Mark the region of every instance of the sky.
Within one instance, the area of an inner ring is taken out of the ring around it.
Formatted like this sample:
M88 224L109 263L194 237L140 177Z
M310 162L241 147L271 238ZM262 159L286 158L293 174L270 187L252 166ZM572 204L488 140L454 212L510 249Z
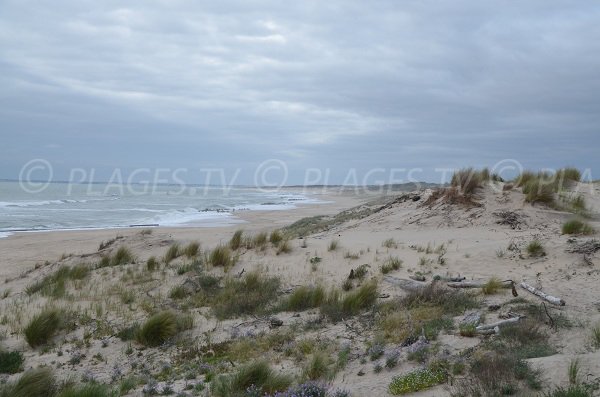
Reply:
M303 184L310 173L310 183L341 183L372 176L384 180L409 180L404 170L418 169L411 178L439 182L441 169L466 167L497 166L512 161L532 170L573 165L600 177L600 2L531 0L527 1L363 1L341 0L315 1L248 0L232 1L110 1L62 0L58 2L35 2L28 0L0 0L0 179L40 173L23 171L28 162L42 160L51 166L53 179L107 180L120 173L124 180L140 169L139 175L173 175L174 170L185 169L178 175L188 182L202 183L211 169L226 180L246 184L254 183L260 169L260 180L278 179L277 172L286 172L286 184Z

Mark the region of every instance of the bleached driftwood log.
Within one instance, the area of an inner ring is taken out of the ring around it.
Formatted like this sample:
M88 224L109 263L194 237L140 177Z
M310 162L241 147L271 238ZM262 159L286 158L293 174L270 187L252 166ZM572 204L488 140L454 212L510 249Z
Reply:
M486 285L487 282L477 281L462 281L460 282L449 282L446 284L450 287L455 288L481 288ZM512 284L512 281L508 280L502 282L502 288L511 288Z
M552 296L545 293L531 286L524 282L521 282L520 286L524 289L533 294L555 305L559 306L563 306L566 304L565 301L557 297Z
M499 333L495 330L507 325L517 323L523 317L515 317L500 321L493 323L480 325L476 327L476 332L484 334Z
M408 291L416 291L424 288L427 284L412 280L405 279L401 279L390 276L385 276L384 279L387 282L398 287Z

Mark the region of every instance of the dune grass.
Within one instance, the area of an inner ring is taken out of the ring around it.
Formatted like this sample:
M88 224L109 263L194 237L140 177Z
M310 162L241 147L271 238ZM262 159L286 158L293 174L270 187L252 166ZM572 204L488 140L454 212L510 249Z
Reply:
M147 261L146 263L146 267L148 271L152 272L158 269L159 265L159 262L155 256L151 256Z
M339 241L334 239L335 240L331 240L327 248L330 252L332 251L336 251L339 247Z
M308 362L303 368L301 377L306 380L330 380L336 374L332 367L333 362L324 352L316 351L312 356Z
M136 336L137 341L143 345L153 347L160 346L174 337L185 328L181 324L181 320L173 311L162 311L151 316L139 329Z
M539 240L533 240L527 245L526 249L530 257L542 257L546 255L546 252L543 245L542 244Z
M269 237L269 241L273 246L278 247L280 243L284 240L283 234L278 230L275 230L271 232Z
M483 285L482 290L483 294L488 295L496 294L497 292L503 288L503 284L501 280L498 278L494 276L495 277L492 277Z
M395 271L400 269L403 262L398 257L394 257L390 256L384 262L381 266L381 271L383 274L387 274L391 272L391 271Z
M282 310L293 311L302 311L311 308L319 307L325 300L327 294L324 287L320 285L314 286L301 286L295 289L285 301L282 305Z
M51 308L43 310L32 318L24 330L25 339L30 346L34 348L48 343L55 336L57 332L65 326L66 316L65 312L59 309Z
M594 229L587 223L577 219L573 219L568 221L563 224L562 229L562 234L581 235L589 235L594 233Z
M289 240L288 239L284 239L279 242L277 246L277 250L276 253L277 255L290 253L293 249L291 244Z
M261 360L250 363L239 368L232 375L220 375L211 385L211 393L216 397L248 396L253 395L260 396L283 391L287 389L293 380L288 376L278 374L272 370L267 362ZM255 392L253 394L248 394L249 389Z
M242 247L243 241L243 230L236 230L232 236L228 244L230 249L234 251L235 251Z
M31 296L39 291L42 295L57 298L65 297L66 291L66 285L69 280L82 280L89 276L90 268L85 264L79 264L73 267L70 267L66 265L61 266L58 270L53 273L46 276L41 280L34 283L26 287L26 293Z
M372 308L376 301L378 296L378 287L375 279L365 283L353 291L343 294L339 290L335 289L330 291L320 307L321 314L327 317L332 321L336 322L346 318L354 316L367 309Z
M187 258L191 259L196 257L199 253L200 248L200 244L196 241L192 241L194 242L191 242L183 248L182 252Z
M163 259L166 264L168 264L173 260L182 255L182 251L180 245L177 243L173 243L169 248L165 254Z
M451 182L451 186L460 190L461 193L465 195L471 195L475 193L477 189L481 188L484 182L488 181L490 178L489 171L485 169L478 171L471 168L467 168L455 172L452 177Z
M266 310L276 302L280 285L280 281L278 277L273 277L267 276L258 271L247 273L242 279L234 278L227 279L224 286L215 298L212 306L215 314L219 319L233 318L242 315L249 315Z
M56 381L52 372L49 368L43 367L44 368L32 369L26 372L14 383L8 383L0 386L0 397L52 397L56 395L58 389Z
M219 245L213 249L210 253L209 258L209 262L212 266L219 267L223 267L227 268L235 264L235 260L233 256L229 247L224 245Z
M57 397L116 397L118 394L111 389L108 385L101 384L92 382L88 384L75 386L70 386L64 389L59 393Z

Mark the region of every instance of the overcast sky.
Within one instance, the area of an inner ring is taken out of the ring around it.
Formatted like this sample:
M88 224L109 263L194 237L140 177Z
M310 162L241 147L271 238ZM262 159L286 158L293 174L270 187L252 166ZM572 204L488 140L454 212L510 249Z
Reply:
M106 1L64 0L53 2L2 0L0 6L0 178L16 178L25 162L41 157L53 165L55 178L66 179L73 167L96 170L95 179L107 179L116 167L127 173L138 167L198 170L223 167L229 175L238 167L244 170L238 182L250 183L252 171L266 159L284 160L291 174L288 183L300 183L307 168L331 169L330 183L340 183L352 167L362 174L373 168L424 168L418 179L436 180L435 168L492 165L505 158L515 159L532 168L572 165L590 169L600 177L600 2L542 1L361 1L339 0L317 1L177 1Z

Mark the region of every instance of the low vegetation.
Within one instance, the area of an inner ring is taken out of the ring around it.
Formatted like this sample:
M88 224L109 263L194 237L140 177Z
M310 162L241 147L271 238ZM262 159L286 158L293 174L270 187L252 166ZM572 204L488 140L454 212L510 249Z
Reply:
M0 386L0 397L54 397L58 390L57 383L50 368L40 368L38 369L33 369L26 372L14 383L8 383Z
M530 257L542 257L546 255L546 252L543 245L542 244L539 240L533 240L527 245L526 249Z
M362 311L373 307L378 297L377 286L377 282L373 280L365 283L353 291L343 294L338 290L332 290L328 293L327 297L321 306L321 313L333 321L338 321L358 314Z
M447 377L446 373L442 370L436 369L422 368L424 369L417 369L403 375L400 375L393 378L389 386L389 392L393 395L401 395L415 392L426 389L444 382L446 381Z
M66 315L64 311L53 308L49 308L43 310L32 318L24 330L25 340L32 347L37 347L50 342L57 332L66 326Z
M22 353L17 351L4 351L0 350L0 374L14 374L22 371L22 368L24 360Z
M177 243L173 243L169 248L165 254L164 257L164 261L167 265L168 264L175 259L182 255L181 246Z
M381 271L383 274L387 274L391 272L391 271L395 271L400 269L402 265L402 260L398 259L400 258L389 256L384 262L381 266Z
M191 242L186 246L184 247L182 252L186 257L191 259L192 258L196 257L199 253L200 248L200 244L199 243L194 241L195 242Z
M75 280L82 280L89 276L90 268L85 264L80 264L73 267L70 267L66 265L61 266L58 270L51 274L46 276L42 280L30 285L26 288L26 292L29 296L39 292L43 295L58 298L64 297L66 294L66 286L68 281Z
M174 337L180 332L190 327L189 320L182 318L171 311L163 311L153 315L140 327L136 336L137 341L142 344L148 346L160 346Z
M212 266L219 267L223 267L227 268L235 264L235 260L228 246L219 245L213 249L210 253L209 258L209 262Z
M295 289L285 301L283 305L283 310L294 311L301 311L312 308L320 307L325 300L327 294L324 287L320 285L314 286L301 286Z
M230 249L235 251L242 247L243 243L243 230L236 230L230 240L228 245Z
M262 396L262 395L285 391L292 383L292 379L288 376L278 374L272 369L266 361L257 361L240 367L235 373L228 375L222 375L217 378L211 386L212 395L216 397L247 396Z
M223 288L214 299L213 310L218 319L222 319L231 318L243 315L251 315L266 310L276 302L280 284L279 278L267 276L258 271L247 273L242 279L234 278L227 279Z
M588 224L580 220L575 219L565 222L562 227L562 234L581 235L589 235L594 233L594 229Z

